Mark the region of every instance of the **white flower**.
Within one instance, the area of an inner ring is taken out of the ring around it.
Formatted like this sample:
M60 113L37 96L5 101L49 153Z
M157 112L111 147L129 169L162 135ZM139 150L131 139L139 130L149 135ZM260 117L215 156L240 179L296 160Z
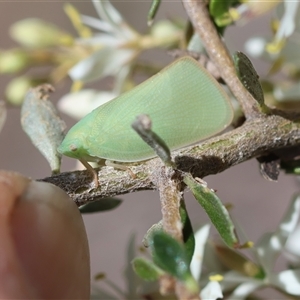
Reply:
M120 14L112 5L109 0L92 0L100 19L78 14L77 10L69 5L65 9L74 25L81 37L76 40L76 48L80 57L85 57L75 64L68 72L69 75L74 82L73 90L77 90L82 87L83 83L99 80L110 75L114 80L114 86L111 92L82 91L76 94L68 94L59 101L59 108L65 113L77 119L81 118L93 109L102 104L108 98L112 99L133 86L133 82L131 69L136 65L135 61L137 57L143 50L156 47L164 47L178 43L181 37L182 31L176 24L169 21L165 21L157 22L151 29L149 35L141 35L130 27L125 21ZM97 30L94 35L89 28Z
M135 58L139 51L133 47L126 47L130 44L133 43L139 38L139 34L130 27L123 19L119 13L111 4L108 0L92 0L100 19L97 19L92 17L81 15L81 19L82 23L91 27L99 31L100 32L89 38L81 38L76 41L80 45L95 47L96 51L92 54L79 62L69 70L69 76L75 81L87 82L102 78L106 76L117 76L122 73L129 74L130 65L131 61Z
M201 299L206 300L215 300L219 298L223 298L223 296L220 284L216 281L210 281L202 290L200 294Z
M248 53L252 56L257 58L258 57L262 56L265 50L266 43L266 39L262 37L254 37L252 38L251 38L247 41L246 42L244 46L247 52Z
M294 232L292 232L288 239L286 244L285 246L285 250L284 254L285 256L294 267L300 267L300 225L298 224Z
M227 299L245 299L256 290L265 287L273 287L286 293L295 296L300 296L300 268L298 268L300 261L299 250L299 240L300 229L295 232L297 226L300 213L300 195L296 195L291 202L289 207L283 219L277 228L275 232L266 234L263 237L252 250L257 259L257 265L234 251L224 246L222 255L224 259L228 259L228 266L231 266L237 270L223 271L215 251L212 251L210 243L206 243L209 233L209 229L208 225L202 227L195 235L195 241L196 243L194 255L191 264L191 271L197 281L201 277L200 285L204 286L200 295L202 299L216 299L221 297L222 293L231 292ZM299 255L293 256L296 268L284 270L278 273L274 272L274 266L279 255L288 251L295 252ZM205 274L201 274L202 268L202 264L204 264L205 270ZM219 274L213 276L210 274ZM206 247L204 252L204 246Z
M275 41L277 42L285 40L287 37L291 36L294 32L295 31L297 18L296 19L299 3L298 1L289 1L285 0L284 3L284 12L280 22L280 25L276 33L275 37Z
M210 225L206 224L199 229L195 234L195 247L193 256L191 262L190 266L191 272L196 281L199 281L202 269L203 260L204 256L204 252L210 229ZM201 299L206 300L215 300L223 297L221 287L218 281L209 281L205 287L201 290L200 295Z
M262 287L273 286L282 291L292 295L300 296L300 269L286 270L276 273L274 271L274 266L277 258L283 251L288 238L294 232L298 222L300 211L300 195L298 195L293 198L285 216L275 232L266 234L263 237L259 242L254 249L256 253L257 260L262 268L264 274L262 274L256 278L242 275L239 273L234 271L230 271L224 274L224 279L221 284L223 291L230 289L233 285L237 285L228 299L246 299L248 295L257 289Z
M91 89L86 89L77 92L71 93L65 95L59 100L58 105L59 110L64 113L74 118L75 119L79 120L92 111L92 110L116 97L117 95L116 93L109 91L101 91L101 92Z
M200 278L202 266L204 255L204 251L205 247L208 237L210 229L210 226L211 225L207 224L199 228L195 234L195 247L193 256L191 262L190 266L191 272L194 278L198 281Z

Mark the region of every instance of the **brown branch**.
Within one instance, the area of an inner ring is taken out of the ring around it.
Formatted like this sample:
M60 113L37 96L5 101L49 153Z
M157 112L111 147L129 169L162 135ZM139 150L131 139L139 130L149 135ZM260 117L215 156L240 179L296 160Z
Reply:
M176 153L175 161L177 165L177 169L183 172L189 172L194 176L202 178L208 175L219 173L233 166L255 157L287 147L300 146L300 116L295 115L288 118L278 115L262 115L259 117L248 121L238 128L231 131L210 139L202 143ZM163 166L162 162L157 158L129 167L136 174L136 178L132 178L128 172L114 169L110 167L104 167L98 172L100 180L100 187L94 190L91 186L92 179L89 172L85 171L79 171L64 173L40 180L50 182L64 189L77 204L80 205L103 198L143 190L150 190L157 189L156 180L153 176L153 172Z
M181 201L183 201L182 194L182 181L181 174L172 168L170 167L163 166L152 173L152 178L159 191L160 195L163 228L165 232L169 234L179 241L183 243L183 234L182 229L183 225L179 211ZM165 275L160 278L159 282L161 295L166 295L170 292L175 292L179 300L200 300L199 295L198 297L199 292L196 294L188 289L184 283L169 275Z
M183 5L196 31L200 37L210 58L220 72L221 76L239 102L245 114L246 118L252 118L259 114L259 111L256 100L252 96L245 88L237 76L233 62L227 49L211 20L206 3L207 1L183 0Z
M162 214L163 227L164 231L171 235L177 240L182 242L183 238L181 217L179 211L180 204L182 200L182 189L181 176L178 176L177 172L170 167L163 167L152 173L152 178L158 188L160 195L161 206Z

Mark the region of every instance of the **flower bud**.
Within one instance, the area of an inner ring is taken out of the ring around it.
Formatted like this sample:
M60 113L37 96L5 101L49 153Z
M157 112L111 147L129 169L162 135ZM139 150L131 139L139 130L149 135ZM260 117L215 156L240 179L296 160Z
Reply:
M17 22L12 25L10 29L10 34L13 39L19 43L24 46L33 48L38 47L45 47L61 45L65 45L67 46L72 45L73 41L73 37L59 29L59 28L52 24L36 18L29 18Z
M30 58L28 54L23 51L19 49L13 49L5 51L0 51L0 73L15 73L21 71L28 66L30 62Z
M172 22L167 20L163 20L155 23L154 24L151 29L151 36L152 36L159 39L169 39L171 35L172 36L177 35L179 30L178 26L177 26L173 23Z
M17 106L21 105L24 99L24 97L29 88L30 88L41 83L41 82L45 82L45 80L34 80L26 76L21 76L13 79L9 82L6 88L5 93L6 98L9 103Z

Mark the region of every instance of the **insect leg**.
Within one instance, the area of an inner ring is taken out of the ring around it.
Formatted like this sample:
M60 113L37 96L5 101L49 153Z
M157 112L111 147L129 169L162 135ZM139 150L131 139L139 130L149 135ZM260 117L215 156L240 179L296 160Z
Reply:
M80 161L85 167L93 176L93 182L94 182L96 189L99 185L98 174L92 167L88 162L82 159L80 159Z

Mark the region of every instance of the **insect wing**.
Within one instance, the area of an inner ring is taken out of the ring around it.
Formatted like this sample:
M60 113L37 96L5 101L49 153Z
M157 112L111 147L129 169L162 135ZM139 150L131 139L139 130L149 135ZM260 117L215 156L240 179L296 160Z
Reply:
M167 144L171 150L179 149L211 136L221 131L231 123L233 113L230 102L226 94L212 76L195 61L187 56L176 61L156 75L147 80L132 90L103 105L92 112L93 128L87 140L89 155L112 160L130 162L144 160L155 156L154 151L146 144L140 138L130 126L138 114L148 114L152 121L153 129Z

